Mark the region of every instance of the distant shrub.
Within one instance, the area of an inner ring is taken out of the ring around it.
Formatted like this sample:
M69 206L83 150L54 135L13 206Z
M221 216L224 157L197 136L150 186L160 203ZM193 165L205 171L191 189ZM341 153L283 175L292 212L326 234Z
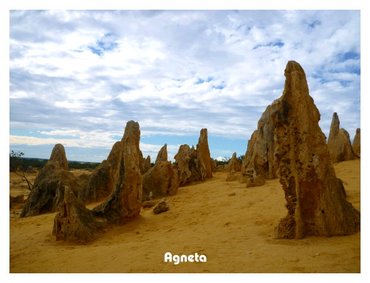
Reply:
M12 150L10 154L10 171L12 172L19 171L23 171L25 172L31 168L34 169L38 168L39 169L43 167L44 167L48 160L47 159L33 158L27 158L23 157L24 153L20 151L16 151L18 152ZM68 161L69 170L70 169L81 169L92 170L96 168L99 164L98 162L90 162L72 161Z

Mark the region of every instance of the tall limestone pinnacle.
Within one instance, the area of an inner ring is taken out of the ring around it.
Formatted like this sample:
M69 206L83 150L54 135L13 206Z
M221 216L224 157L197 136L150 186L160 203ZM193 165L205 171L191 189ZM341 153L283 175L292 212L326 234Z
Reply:
M120 170L122 158L123 150L123 145L122 141L117 141L113 146L106 160L104 160L91 174L87 186L83 190L79 191L79 198L85 202L97 201L105 198L110 195L112 191L114 191L117 182L120 177Z
M273 103L266 108L258 122L257 128L253 133L248 143L247 149L242 162L241 169L242 179L249 176L251 172L257 176L263 178L271 179L276 177L277 168L274 162L274 154L276 143L274 139L275 120L274 119L279 106L277 103Z
M117 222L122 223L139 215L141 207L142 189L142 177L140 169L141 152L139 147L140 137L140 128L138 123L130 120L126 125L124 135L121 141L122 143L122 152L119 172L119 176L114 185L115 189L107 200L93 210L95 215L105 217L110 222Z
M354 159L354 155L350 139L349 134L346 130L340 127L340 123L338 115L335 111L333 114L330 130L328 141L328 147L330 156L333 162L337 162Z
M68 170L68 163L64 147L62 144L56 144L53 148L51 155L49 159L48 164L53 163L60 167L61 169Z
M156 158L156 162L155 163L162 161L168 161L167 144L164 144L164 145L159 151Z
M338 135L340 127L340 123L338 115L336 112L334 112L332 118L330 130L329 137L331 136L334 137L334 136Z
M48 212L52 212L56 211L63 201L64 191L64 186L68 186L77 191L81 189L76 177L72 173L68 171L68 163L64 147L62 144L56 144L53 149L49 159L45 166L40 170L34 182L33 187L29 195L21 213L20 217L32 216Z
M352 234L359 230L360 213L346 200L343 184L336 176L330 157L325 137L319 126L320 114L309 94L305 73L301 66L296 61L289 61L285 70L285 84L283 94L276 102L280 107L273 119L276 119L274 137L276 142L275 161L278 165L278 175L284 191L288 213L286 217L282 219L276 228L276 238L301 238L309 235L326 236Z
M210 156L210 152L208 142L208 133L206 128L201 129L199 139L195 150L193 146L192 148L185 144L180 146L178 152L174 157L176 161L178 168L178 172L179 184L180 186L188 184L194 181L203 181L209 178L212 178L212 161Z
M114 190L107 199L92 210L86 208L82 200L76 197L70 186L65 186L65 193L63 197L63 203L60 208L59 213L54 217L53 235L59 240L86 243L90 241L105 227L107 223L115 223L122 224L140 215L142 194L142 177L140 167L142 156L139 146L140 138L140 132L139 123L130 120L126 125L124 135L121 142L115 144L110 155L116 153L115 162L119 162L118 169L114 172L117 176L111 180L114 186Z
M209 147L208 142L208 133L206 128L203 128L202 130L201 128L199 140L197 146L198 158L200 166L202 176L202 180L207 178L211 178L212 176L212 164L211 160Z
M156 160L155 165L148 170L143 176L143 200L150 200L148 199L169 195L175 195L177 192L179 183L178 180L178 170L171 163L168 159L167 144L163 144L165 145L159 150Z

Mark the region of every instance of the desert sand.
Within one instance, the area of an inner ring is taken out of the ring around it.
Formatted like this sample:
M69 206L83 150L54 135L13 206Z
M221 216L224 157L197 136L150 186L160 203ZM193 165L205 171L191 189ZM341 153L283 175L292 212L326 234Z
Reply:
M284 194L278 180L268 180L264 186L248 188L236 181L226 182L227 172L215 172L213 178L204 182L179 188L178 194L165 198L171 210L155 216L151 209L144 209L139 218L125 225L111 227L90 244L78 245L62 242L57 242L51 234L55 213L23 218L17 217L11 212L10 225L10 272L144 272L239 272L243 273L276 272L360 272L360 233L348 236L328 237L309 237L298 240L274 240L274 228L286 213ZM347 199L360 211L360 159L338 163L334 165L337 176L343 180L347 194ZM163 256L166 251L176 254L206 254L207 263L182 263L178 265L163 262ZM18 191L11 190L11 194L16 195Z

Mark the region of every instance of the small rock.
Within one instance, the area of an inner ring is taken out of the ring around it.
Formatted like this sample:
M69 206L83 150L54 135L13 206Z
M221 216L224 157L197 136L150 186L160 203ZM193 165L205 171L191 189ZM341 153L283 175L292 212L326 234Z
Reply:
M263 176L259 175L259 176L252 177L247 179L246 186L247 188L252 187L261 186L265 184L265 180Z
M168 205L165 201L162 201L158 203L153 209L154 214L159 214L163 212L165 212L169 210L169 206Z

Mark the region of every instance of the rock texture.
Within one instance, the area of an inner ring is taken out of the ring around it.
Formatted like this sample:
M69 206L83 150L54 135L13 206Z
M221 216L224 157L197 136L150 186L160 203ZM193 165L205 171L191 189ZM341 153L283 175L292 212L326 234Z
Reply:
M241 161L237 158L236 153L237 152L234 152L231 159L229 161L227 167L227 171L230 172L239 172L241 169Z
M354 159L354 156L348 132L344 129L340 127L340 123L339 118L336 112L334 112L333 115L330 130L328 141L328 145L330 156L333 162L338 162L348 160Z
M212 164L208 142L208 136L207 129L203 128L200 132L200 135L197 146L197 156L199 163L199 169L201 176L201 180L204 180L208 178L212 178Z
M143 176L143 200L148 200L168 195L175 195L177 192L179 184L178 177L178 170L167 160L168 156L167 151L167 144L165 144L158 153L156 160L155 165L146 172Z
M108 156L107 160L105 160L94 170L90 176L87 186L82 190L80 192L78 197L85 202L89 202L98 201L103 199L107 197L114 191L116 183L119 181L123 151L124 146L122 140L114 144Z
M360 146L361 140L360 129L358 128L357 127L356 132L352 145L352 148L354 153L356 157L360 158Z
M233 153L232 157L229 161L226 167L226 169L228 173L226 180L227 181L235 181L239 179L240 177L241 165L241 161L237 158L236 153Z
M81 243L86 243L92 240L96 237L97 233L103 226L105 222L100 222L95 219L91 211L85 207L82 201L76 198L75 194L73 192L69 187L65 187L65 192L64 196L63 203L58 214L54 217L54 224L52 233L56 238L57 241L60 240Z
M331 161L325 137L319 126L320 114L309 94L305 73L300 65L293 61L289 61L285 70L286 80L282 97L276 102L279 108L274 117L276 128L274 132L276 145L275 157L278 167L279 178L284 190L287 203L288 215L281 220L276 229L276 238L300 238L311 235L323 236L344 235L351 234L359 231L360 215L345 198L345 191L342 183L336 176Z
M66 156L65 150L63 145L61 144L56 144L52 150L51 155L48 162L49 165L52 164L56 167L60 168L61 169L68 170L68 162Z
M155 163L163 161L167 161L168 160L167 145L166 143L160 150L157 155Z
M142 193L142 178L140 170L140 163L142 156L139 146L140 138L140 132L139 123L132 121L127 122L124 135L121 141L115 144L108 159L111 163L112 168L118 167L117 171L112 170L113 176L109 181L113 182L114 190L104 203L102 203L92 210L87 209L82 201L76 197L75 193L69 186L65 186L65 192L60 210L54 220L53 233L57 240L62 240L74 242L85 243L92 240L99 231L109 223L113 223L122 224L136 217L140 214Z
M155 214L159 214L165 212L169 210L169 207L167 203L164 200L160 202L153 208L153 213Z
M143 200L148 200L152 198L161 197L169 195L174 195L177 193L179 184L178 177L178 173L177 169L172 166L171 162L165 161L157 161L155 165L148 172L144 174L143 179Z
M196 158L196 154L194 154L194 150L190 148L187 144L185 144L180 146L178 152L174 157L176 161L178 167L179 175L179 185L184 185L191 182L195 178L192 178L192 170L195 171L194 169L197 165Z
M265 179L261 176L254 176L256 177L248 178L246 182L246 186L247 188L251 187L255 187L264 185L266 183Z
M24 206L20 216L23 217L38 215L43 213L56 211L62 202L64 197L64 187L68 186L74 189L76 193L80 190L81 186L76 177L72 173L68 171L68 163L63 145L57 143L53 149L50 158L45 166L41 169L34 182L32 189Z
M145 174L151 167L151 159L149 155L148 154L147 158L143 158L142 154L141 152L141 156L140 161L141 159L140 166L141 173L142 175Z
M93 210L94 215L105 218L112 223L124 223L131 219L136 217L139 215L141 207L142 189L142 178L140 168L141 152L139 148L140 136L140 128L138 123L130 120L126 125L125 132L121 142L122 144L122 154L119 163L120 165L117 174L117 178L114 184L114 190L107 200Z
M174 157L176 161L178 167L179 175L179 182L180 186L188 184L195 181L203 181L208 178L212 178L212 163L208 143L207 129L202 129L200 133L198 144L196 149L191 148L187 145L181 145L178 152Z
M274 155L276 144L274 137L275 122L274 118L279 108L278 103L274 102L266 108L258 122L257 129L253 132L249 141L248 142L247 150L243 159L241 169L242 180L249 179L250 172L254 172L255 176L259 176L258 179L272 179L277 177L277 166L274 162Z

